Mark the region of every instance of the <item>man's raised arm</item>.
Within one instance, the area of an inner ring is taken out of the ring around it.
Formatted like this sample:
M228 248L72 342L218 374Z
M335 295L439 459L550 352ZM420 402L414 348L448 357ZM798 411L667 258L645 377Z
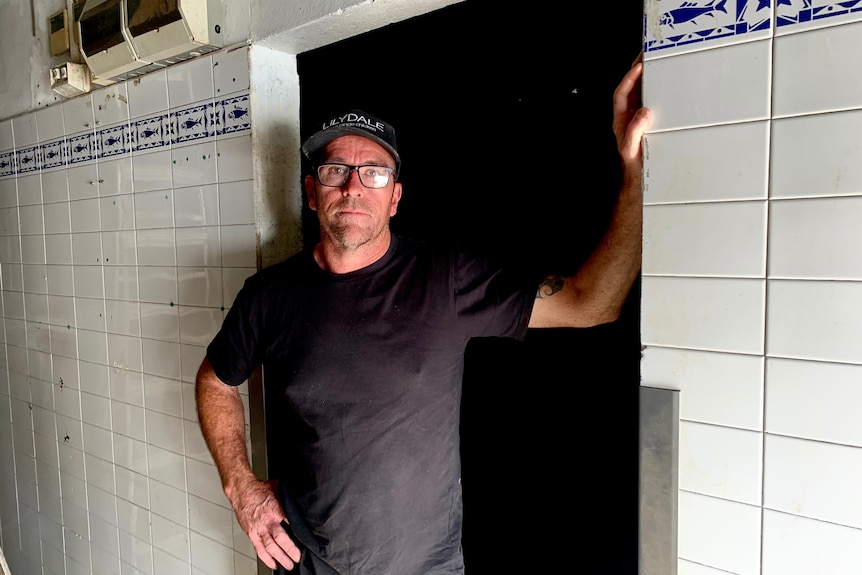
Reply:
M613 127L622 166L622 184L609 226L594 250L574 276L548 276L539 289L529 324L530 328L553 327L589 327L616 320L641 266L643 203L642 176L643 163L641 141L650 123L650 111L642 107L640 94L643 66L641 53L615 90L613 101L614 114Z

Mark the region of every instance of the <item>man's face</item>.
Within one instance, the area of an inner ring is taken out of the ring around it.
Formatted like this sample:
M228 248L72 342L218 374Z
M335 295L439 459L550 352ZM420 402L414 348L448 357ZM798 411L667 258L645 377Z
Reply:
M317 211L323 241L331 242L341 249L352 250L386 236L390 219L396 213L401 194L401 184L395 182L393 176L384 188L375 189L367 188L360 182L358 174L354 169L350 174L346 183L340 187L323 186L315 176L306 176L305 183L310 209ZM338 163L354 166L373 165L395 168L394 158L381 146L372 140L359 136L350 135L338 138L330 142L324 150L319 163Z

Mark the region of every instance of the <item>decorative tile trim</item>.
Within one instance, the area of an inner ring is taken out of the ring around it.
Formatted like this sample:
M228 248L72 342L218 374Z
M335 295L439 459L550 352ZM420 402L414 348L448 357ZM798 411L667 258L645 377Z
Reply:
M836 1L812 0L776 0L776 27L781 27L804 23L847 14L862 12L862 0Z
M194 105L188 107L133 120L129 123L113 125L93 132L86 132L19 149L14 149L0 154L0 177L11 176L67 166L89 161L116 156L251 130L251 123L248 93L240 93L214 102Z
M658 10L646 10L644 17L644 52L653 52L698 43L703 43L721 38L738 37L749 33L770 29L772 16L772 0L652 0L648 3ZM780 4L791 0L777 0Z

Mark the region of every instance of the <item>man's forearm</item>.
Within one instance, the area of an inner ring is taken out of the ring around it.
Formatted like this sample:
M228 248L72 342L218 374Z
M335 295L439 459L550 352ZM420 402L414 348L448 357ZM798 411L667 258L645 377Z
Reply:
M245 437L245 420L243 403L237 388L224 383L214 373L208 359L205 358L198 372L195 391L198 416L203 436L219 472L224 490L229 499L237 487L255 478L248 459Z

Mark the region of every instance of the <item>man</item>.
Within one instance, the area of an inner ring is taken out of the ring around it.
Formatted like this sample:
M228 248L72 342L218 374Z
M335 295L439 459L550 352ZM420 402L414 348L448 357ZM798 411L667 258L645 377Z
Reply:
M640 267L642 191L640 141L649 123L649 111L640 107L639 89L642 66L640 57L615 90L613 127L623 168L623 185L606 235L574 277L545 276L502 267L463 251L441 249L393 235L388 227L404 191L397 179L401 163L392 126L359 110L336 116L303 143L303 151L315 167L304 183L309 205L318 215L321 240L312 250L304 251L249 278L236 299L198 372L196 392L201 429L217 466L225 492L261 560L270 568L308 573L412 575L463 574L461 546L462 517L458 425L464 350L470 338L484 336L523 338L528 327L585 327L615 321ZM268 443L274 481L256 479L247 460L242 403L236 388L263 364Z

